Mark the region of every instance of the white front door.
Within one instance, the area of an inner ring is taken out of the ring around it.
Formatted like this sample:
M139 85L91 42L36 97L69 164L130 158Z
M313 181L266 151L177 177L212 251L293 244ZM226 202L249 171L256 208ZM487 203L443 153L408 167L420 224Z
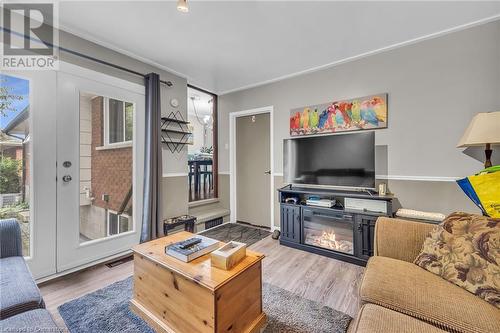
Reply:
M3 71L0 75L0 85L2 89L2 109L0 115L0 150L2 183L0 185L0 219L14 219L20 224L22 241L22 250L34 278L40 278L54 274L56 270L56 176L55 168L56 160L56 73L52 71Z
M95 261L124 253L139 241L142 204L142 191L144 163L144 113L145 99L143 86L63 63L57 77L57 225L57 271L60 272L81 266Z

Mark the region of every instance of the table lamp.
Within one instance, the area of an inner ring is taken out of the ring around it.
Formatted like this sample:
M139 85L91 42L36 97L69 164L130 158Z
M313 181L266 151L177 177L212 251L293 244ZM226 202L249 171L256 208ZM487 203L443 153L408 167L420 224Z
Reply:
M484 166L487 168L492 166L491 159L492 152L491 145L494 144L500 144L500 111L495 112L489 112L479 113L475 115L464 133L457 146L459 148L475 146L485 146L485 152L486 160Z

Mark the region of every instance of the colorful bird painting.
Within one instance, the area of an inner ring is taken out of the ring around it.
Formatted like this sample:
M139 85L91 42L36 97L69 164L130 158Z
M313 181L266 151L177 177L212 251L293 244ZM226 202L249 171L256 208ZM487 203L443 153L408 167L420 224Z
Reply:
M301 120L301 128L306 129L310 128L309 127L309 118L310 110L309 108L305 108L302 113Z
M316 108L315 110L311 112L309 116L310 128L313 129L318 128L319 120L319 116L318 111Z
M366 100L362 102L361 107L361 120L362 118L364 124L370 124L374 126L378 126L378 120L376 116L376 114L372 107L371 102L370 100Z
M342 127L342 129L345 125L345 122L344 117L342 113L337 104L334 104L335 114L335 119L337 126L335 127Z
M344 127L346 128L350 127L351 123L351 119L348 113L348 108L350 108L349 104L345 102L340 102L338 105L338 109L340 112L343 118L344 124L345 124Z
M333 130L335 129L337 125L336 120L335 113L335 109L333 105L333 104L329 106L327 110L328 112L328 127Z
M298 130L300 127L300 119L301 117L299 112L296 112L290 119L290 127L291 129Z
M373 98L371 102L374 110L376 114L377 118L380 122L387 122L387 110L386 105L383 99L377 96L373 97Z
M346 102L346 112L351 122L352 122L352 103L348 102L347 104Z
M368 96L307 106L291 110L290 115L290 135L307 135L321 133L328 133L379 128L386 128L388 116L387 94L377 94Z
M328 123L329 114L327 109L323 110L319 117L319 122L318 127L321 129L325 129L327 128L329 124Z
M361 109L360 104L358 100L354 100L352 103L351 110L351 118L354 123L360 123L361 121L361 115L360 113Z

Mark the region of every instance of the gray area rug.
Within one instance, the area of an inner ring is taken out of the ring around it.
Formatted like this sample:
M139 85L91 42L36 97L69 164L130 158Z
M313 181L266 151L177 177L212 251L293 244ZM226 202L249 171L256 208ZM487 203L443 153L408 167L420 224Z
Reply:
M66 325L71 333L88 333L112 332L131 333L155 333L141 318L131 312L128 304L131 297L133 281L131 277L61 305L58 310ZM351 319L348 315L303 298L275 286L264 283L263 288L263 302L264 310L268 317L268 324L264 333L345 333Z
M244 243L249 246L270 235L271 233L267 230L246 225L237 223L228 223L200 232L204 236L218 240L226 243L230 241L235 241Z

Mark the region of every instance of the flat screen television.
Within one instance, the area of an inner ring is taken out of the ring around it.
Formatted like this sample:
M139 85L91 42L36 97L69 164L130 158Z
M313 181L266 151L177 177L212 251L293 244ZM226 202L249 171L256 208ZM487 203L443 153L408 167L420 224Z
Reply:
M318 185L348 188L375 189L375 132L367 132L286 139L284 141L284 178L287 183L309 185Z

